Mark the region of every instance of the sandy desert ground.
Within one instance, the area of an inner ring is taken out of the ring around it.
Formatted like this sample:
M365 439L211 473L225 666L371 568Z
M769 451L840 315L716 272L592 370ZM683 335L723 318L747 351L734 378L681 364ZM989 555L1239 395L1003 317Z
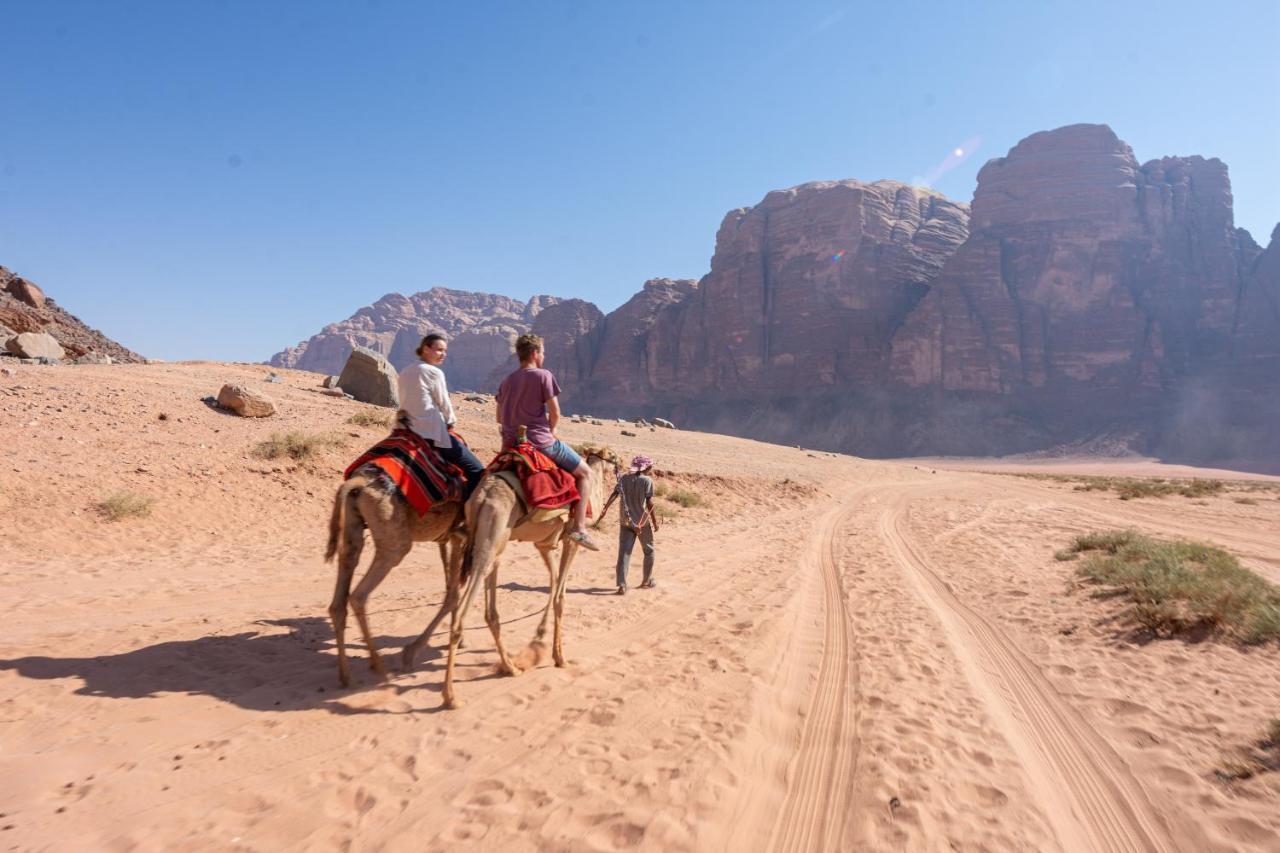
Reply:
M461 661L459 711L440 710L441 657L433 651L415 673L376 680L356 644L356 684L339 690L327 614L335 570L320 559L339 471L383 431L347 423L361 405L316 394L316 375L281 370L282 384L266 384L262 365L191 364L18 368L0 379L0 613L0 850L1100 850L1280 850L1280 772L1225 782L1214 772L1280 715L1280 648L1147 638L1116 619L1123 605L1072 583L1073 566L1051 556L1078 532L1121 526L1214 542L1280 583L1280 491L1243 505L1227 495L1120 502L1114 495L936 461L876 462L684 431L621 436L619 426L565 425L563 436L654 456L666 482L701 495L702 506L679 507L659 535L658 589L613 596L612 551L582 555L574 567L567 607L567 669L544 665L517 678L495 676L489 633L473 608ZM443 596L437 551L419 546L372 598L371 619L381 647L394 653L420 630ZM532 548L513 545L501 570L500 611L515 648L531 633L545 597L546 575ZM236 419L199 401L233 380L271 393L281 410L269 420ZM307 463L256 458L251 448L282 429L326 433L338 440ZM496 447L491 408L458 399L462 429L486 458ZM122 489L155 499L149 517L105 522L92 505ZM1155 463L1128 463L1127 473L1162 473Z

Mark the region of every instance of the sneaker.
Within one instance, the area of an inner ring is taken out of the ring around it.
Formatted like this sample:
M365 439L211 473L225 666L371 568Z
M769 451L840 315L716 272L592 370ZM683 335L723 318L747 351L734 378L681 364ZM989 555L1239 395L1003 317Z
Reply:
M592 551L600 551L599 547L590 537L586 532L580 531L569 534L569 539L586 549Z

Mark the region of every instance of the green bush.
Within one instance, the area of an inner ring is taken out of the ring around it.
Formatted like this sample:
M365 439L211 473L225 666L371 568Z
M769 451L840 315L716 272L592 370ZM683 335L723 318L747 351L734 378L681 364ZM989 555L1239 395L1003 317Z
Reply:
M1133 531L1105 531L1078 536L1063 553L1088 555L1076 572L1088 581L1124 592L1132 603L1133 616L1141 625L1156 633L1172 634L1201 626L1231 634L1251 644L1280 639L1280 589L1241 565L1234 556L1216 547L1190 542L1157 540Z

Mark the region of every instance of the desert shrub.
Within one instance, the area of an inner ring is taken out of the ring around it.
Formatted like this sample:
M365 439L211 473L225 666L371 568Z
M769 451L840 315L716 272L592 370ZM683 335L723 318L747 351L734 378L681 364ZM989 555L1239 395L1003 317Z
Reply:
M255 455L265 459L273 459L285 457L301 461L314 456L316 452L325 447L337 443L337 439L329 435L293 431L286 433L273 433L268 439L257 444L253 451Z
M369 427L390 428L392 421L392 414L372 409L363 409L356 412L349 417L347 422L354 425Z
M1105 531L1078 536L1064 552L1089 555L1076 572L1088 581L1123 592L1131 600L1134 619L1153 632L1171 634L1201 626L1228 633L1252 644L1280 638L1280 589L1241 565L1236 558L1222 549L1192 542L1156 540L1133 531Z
M1251 497L1238 497L1234 499L1235 503L1243 505L1258 505L1258 501Z
M665 504L655 504L654 511L658 519L664 522L669 521L677 517L678 513L669 506Z
M1220 779L1231 782L1246 780L1256 775L1280 770L1280 718L1270 721L1261 739L1254 745L1236 750L1231 754L1224 757L1217 772Z
M659 480L654 483L654 494L658 497L664 497L669 495L671 491L671 487L666 481Z
M153 498L128 492L118 492L94 504L94 509L108 521L118 521L132 517L145 517L149 515L154 502Z
M695 493L682 489L671 489L665 496L666 499L680 505L685 508L689 508L702 505L703 501L700 496Z

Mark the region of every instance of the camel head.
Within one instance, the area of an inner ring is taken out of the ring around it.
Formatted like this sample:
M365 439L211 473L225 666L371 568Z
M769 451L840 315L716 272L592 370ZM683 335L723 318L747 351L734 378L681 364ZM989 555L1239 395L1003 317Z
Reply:
M585 460L595 473L593 486L600 492L589 496L589 505L595 507L602 506L603 495L605 491L604 475L606 470L612 469L615 479L623 464L622 458L608 447L604 445L585 443L573 446L575 450Z

